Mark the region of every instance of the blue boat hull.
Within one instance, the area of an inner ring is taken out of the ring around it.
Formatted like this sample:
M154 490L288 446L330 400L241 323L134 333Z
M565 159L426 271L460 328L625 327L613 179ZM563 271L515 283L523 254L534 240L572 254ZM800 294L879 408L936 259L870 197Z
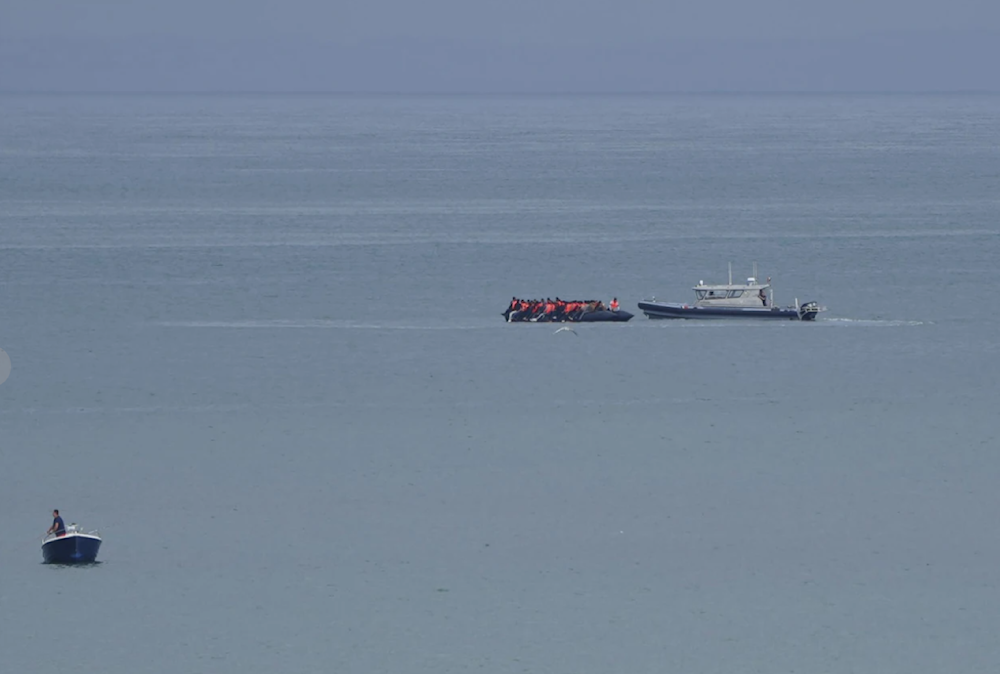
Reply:
M67 534L67 535L45 542L42 547L43 562L50 564L72 564L91 563L95 562L102 540L94 536Z
M726 319L737 318L797 320L810 321L815 320L817 312L811 309L815 303L804 304L802 311L791 308L765 307L728 308L724 307L698 307L687 305L653 302L638 302L639 307L650 319Z

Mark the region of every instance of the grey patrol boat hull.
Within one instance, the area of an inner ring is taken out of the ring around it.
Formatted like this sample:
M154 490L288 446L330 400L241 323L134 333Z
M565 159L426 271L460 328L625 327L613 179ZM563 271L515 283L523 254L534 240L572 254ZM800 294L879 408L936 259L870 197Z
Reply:
M645 301L640 301L637 306L651 319L768 319L814 321L818 315L819 309L815 302L809 302L802 305L797 309L793 307L717 307L693 306L685 304Z

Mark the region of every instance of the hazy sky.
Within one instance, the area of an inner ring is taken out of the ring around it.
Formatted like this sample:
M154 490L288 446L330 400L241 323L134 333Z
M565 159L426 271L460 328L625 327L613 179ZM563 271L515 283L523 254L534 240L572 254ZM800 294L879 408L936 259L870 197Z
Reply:
M158 2L139 0L1 0L4 34L24 36L133 36L151 32L192 37L254 37L299 35L339 40L400 37L544 41L557 44L615 43L676 37L695 38L852 37L871 33L1000 28L1000 2L989 0L665 0L165 0Z
M299 88L328 90L471 89L560 87L559 82L589 89L622 88L616 82L644 88L797 88L814 80L815 88L850 86L853 74L859 88L1000 88L994 64L1000 62L1000 0L679 0L285 0L281 2L255 0L0 0L0 89L223 89L236 88L269 89L291 80ZM452 60L482 64L484 71L477 88L475 73ZM743 87L730 69L752 74ZM266 43L270 58L260 59L260 43ZM656 73L672 69L683 77L664 77ZM539 62L553 71L539 79ZM770 80L762 75L776 68L783 71ZM424 75L413 63L425 62ZM194 54L204 67L192 65ZM461 71L450 79L444 71Z

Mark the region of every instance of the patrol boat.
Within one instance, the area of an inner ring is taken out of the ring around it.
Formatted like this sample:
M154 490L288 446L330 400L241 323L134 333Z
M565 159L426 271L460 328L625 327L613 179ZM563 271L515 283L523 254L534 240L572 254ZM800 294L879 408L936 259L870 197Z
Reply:
M732 280L732 264L729 265L729 284L706 284L702 280L694 287L695 299L694 304L661 302L654 299L640 301L637 306L651 319L665 319L669 318L696 319L750 318L813 321L823 308L813 301L799 304L797 297L793 306L781 307L775 305L770 277L763 283L757 281L757 264L753 264L753 276L748 278L746 284L734 284Z
M43 540L42 549L43 561L48 564L68 564L95 563L102 540L96 531L85 532L74 523L66 527L64 534L55 534L49 535Z

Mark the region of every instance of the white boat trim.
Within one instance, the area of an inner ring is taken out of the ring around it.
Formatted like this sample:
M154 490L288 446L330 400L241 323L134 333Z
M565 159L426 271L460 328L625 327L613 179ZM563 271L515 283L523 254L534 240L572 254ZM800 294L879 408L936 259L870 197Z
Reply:
M44 537L42 543L44 545L54 541L59 541L74 538L83 538L102 541L97 531L84 532L75 524L68 525L63 535L50 534Z

